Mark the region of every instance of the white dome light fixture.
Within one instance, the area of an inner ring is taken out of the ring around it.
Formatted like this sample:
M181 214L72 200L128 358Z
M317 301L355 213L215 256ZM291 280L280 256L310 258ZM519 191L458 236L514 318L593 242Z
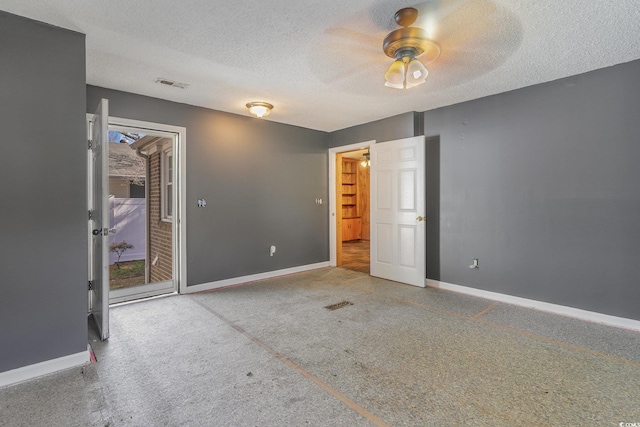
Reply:
M265 102L250 102L245 105L249 110L250 114L258 118L262 118L268 116L273 108L273 105Z
M416 27L409 27L417 20L418 10L410 7L400 10L394 16L395 20L402 28L393 31L386 36L383 42L383 50L387 56L395 59L385 75L385 86L400 89L408 89L424 83L429 73L422 62L431 63L441 54L438 45L428 39L426 30ZM422 61L418 59L422 55Z

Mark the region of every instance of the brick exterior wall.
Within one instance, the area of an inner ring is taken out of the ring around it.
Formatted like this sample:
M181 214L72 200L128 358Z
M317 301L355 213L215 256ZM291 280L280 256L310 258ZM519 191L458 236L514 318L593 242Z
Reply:
M149 283L156 283L173 279L172 268L173 264L172 255L172 222L162 221L161 202L162 193L161 170L161 152L156 152L150 156L149 161L149 277ZM157 255L157 263L153 264Z

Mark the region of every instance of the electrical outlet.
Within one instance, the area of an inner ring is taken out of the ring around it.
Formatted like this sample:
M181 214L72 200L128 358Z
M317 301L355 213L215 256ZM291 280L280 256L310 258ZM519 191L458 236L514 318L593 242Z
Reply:
M269 256L273 256L275 254L276 250L276 246L273 245L270 247Z

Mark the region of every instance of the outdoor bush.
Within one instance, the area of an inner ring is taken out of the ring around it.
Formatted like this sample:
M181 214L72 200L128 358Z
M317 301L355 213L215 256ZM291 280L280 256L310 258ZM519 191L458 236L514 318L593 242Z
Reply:
M117 255L117 259L116 264L117 268L120 268L120 259L123 254L129 249L131 249L135 247L131 244L130 244L125 241L122 241L117 243L113 243L109 246L110 252L118 254Z

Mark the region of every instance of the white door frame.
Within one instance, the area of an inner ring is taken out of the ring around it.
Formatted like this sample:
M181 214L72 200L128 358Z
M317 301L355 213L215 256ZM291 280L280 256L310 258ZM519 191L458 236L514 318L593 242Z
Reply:
M177 126L136 120L116 117L109 117L109 126L115 126L121 128L126 127L151 131L152 132L166 132L177 135L174 148L175 163L177 170L178 185L174 187L174 198L177 202L176 211L178 215L174 220L174 233L175 237L174 246L174 276L178 282L178 292L182 294L186 293L187 284L186 280L187 274L186 268L187 264L186 259L186 128Z
M174 152L177 180L177 185L174 185L174 199L176 202L175 210L177 215L174 219L174 253L175 255L173 265L174 277L177 282L178 292L181 294L187 294L186 228L186 128L177 126L110 116L108 125L120 128L132 128L129 130L136 131L146 130L155 133L165 133L172 134L175 143ZM90 121L93 115L87 113L87 120Z
M329 195L330 217L330 227L329 231L330 235L330 266L336 267L337 263L337 241L336 237L337 229L337 211L336 188L336 164L337 154L367 148L376 143L376 139L363 142L331 148L330 147L328 154L329 168Z

